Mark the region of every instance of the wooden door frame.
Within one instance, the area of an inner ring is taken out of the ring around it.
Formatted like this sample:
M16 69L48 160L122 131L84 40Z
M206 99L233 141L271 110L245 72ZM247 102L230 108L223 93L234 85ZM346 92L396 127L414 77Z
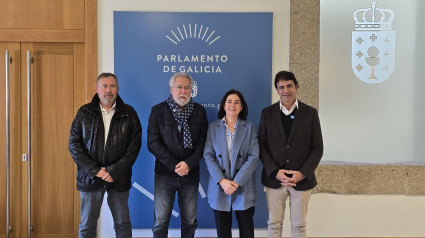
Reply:
M86 0L85 3L85 49L84 51L86 59L85 66L85 77L84 79L86 83L86 97L83 103L87 102L92 98L94 91L98 74L98 52L97 29L97 0ZM76 112L81 104L74 108Z

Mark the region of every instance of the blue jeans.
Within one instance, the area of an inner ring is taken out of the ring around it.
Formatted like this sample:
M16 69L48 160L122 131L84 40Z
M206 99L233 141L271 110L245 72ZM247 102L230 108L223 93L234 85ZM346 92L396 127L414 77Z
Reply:
M196 219L197 205L197 197L199 182L199 175L194 175L186 177L174 177L155 174L154 209L154 224L152 229L154 238L168 238L168 228L175 198L175 195L177 191L181 218L181 238L193 238L198 224Z
M91 192L80 192L81 204L81 219L79 227L79 238L96 238L97 221L99 217L105 191L105 188ZM115 233L117 238L132 238L132 229L130 220L128 203L129 191L122 192L108 191L107 201L113 217Z

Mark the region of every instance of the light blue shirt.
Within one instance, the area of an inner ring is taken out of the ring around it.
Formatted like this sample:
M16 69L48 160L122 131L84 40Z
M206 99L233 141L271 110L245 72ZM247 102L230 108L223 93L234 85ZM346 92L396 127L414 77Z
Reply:
M225 118L224 116L222 120L226 128L226 138L228 153L229 158L231 158L232 147L234 140L235 131L231 132L226 122ZM234 126L234 129L236 129L237 124L239 120L240 119L238 119Z

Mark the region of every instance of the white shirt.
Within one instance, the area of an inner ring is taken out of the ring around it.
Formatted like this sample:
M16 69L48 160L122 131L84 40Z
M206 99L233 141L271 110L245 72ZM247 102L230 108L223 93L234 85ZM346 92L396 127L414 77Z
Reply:
M289 111L283 106L281 102L280 103L280 110L287 116L291 114L295 109L296 107L298 110L298 100L296 99L295 103L294 103Z
M226 139L228 152L228 156L229 160L231 159L231 155L232 147L234 139L235 131L233 132L231 132L226 122L225 118L224 116L222 120L226 128ZM239 120L240 119L238 119L235 124L234 127L236 130L236 126Z
M115 102L111 109L110 108L109 112L105 109L103 108L101 104L100 103L100 108L102 113L102 117L104 125L104 141L106 146L106 144L109 130L112 118L115 112L116 104L116 102Z

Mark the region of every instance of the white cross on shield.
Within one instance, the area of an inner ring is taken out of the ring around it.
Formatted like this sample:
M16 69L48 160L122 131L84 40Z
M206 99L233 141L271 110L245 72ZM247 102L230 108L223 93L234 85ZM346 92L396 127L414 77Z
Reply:
M395 31L352 31L352 69L356 76L363 82L371 84L381 83L390 77L394 69L395 63Z

